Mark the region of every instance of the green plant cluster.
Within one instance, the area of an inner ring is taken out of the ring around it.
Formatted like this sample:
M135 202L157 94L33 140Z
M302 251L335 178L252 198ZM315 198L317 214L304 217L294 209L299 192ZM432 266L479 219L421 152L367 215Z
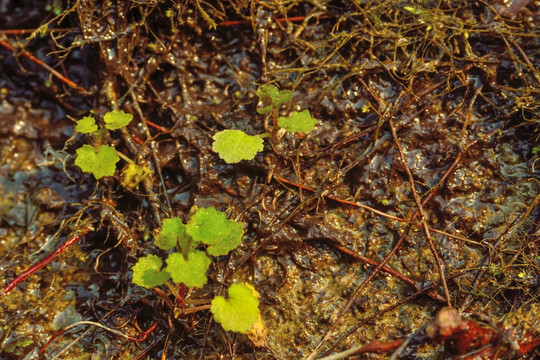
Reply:
M129 163L122 171L121 177L123 186L130 189L135 187L148 176L151 174L151 170L144 166L140 166L124 155L118 152L113 146L101 144L102 141L107 132L121 129L127 126L133 119L133 115L120 111L110 111L105 114L103 118L104 124L104 129L98 127L94 118L89 115L77 121L74 131L85 134L91 134L93 141L92 145L85 144L76 150L77 156L74 163L84 172L92 173L97 180L106 176L114 176L116 169L116 165L121 157Z
M208 281L206 273L211 263L209 256L219 256L227 254L241 243L243 234L243 224L226 218L226 215L212 207L197 209L186 225L177 217L166 219L159 234L155 238L154 245L163 250L179 250L169 254L164 269L162 261L158 256L151 254L140 258L133 268L133 283L146 288L151 288L163 285L171 278L177 284L183 284L188 287L195 287L202 288ZM252 291L246 285L236 284L229 287L229 300L217 296L213 301L210 309L216 320L221 323L225 330L247 333L259 319L258 300ZM206 247L206 252L200 249L201 244Z
M164 220L160 233L155 237L154 245L163 250L179 250L169 254L164 269L162 260L157 256L152 254L139 258L133 269L133 283L146 288L153 288L167 283L170 278L177 284L183 284L188 287L203 287L208 281L206 273L211 263L211 256L221 256L227 254L241 243L243 234L243 224L229 219L223 213L212 207L197 209L186 225L177 217ZM85 144L76 150L77 156L74 163L84 172L92 173L96 179L115 174L117 162L122 158L129 163L121 173L122 186L132 188L151 174L151 169L140 166L111 146L102 143L108 132L125 128L132 120L133 116L122 111L110 111L103 116L104 127L100 128L93 117L87 116L76 122L75 131L84 134L91 134L92 144ZM219 296L212 300L210 310L214 315L216 321L220 322L225 330L247 333L260 318L258 293L247 284L234 284L228 289L229 299ZM262 151L262 138L258 145ZM249 137L244 141L252 141Z
M256 109L259 114L266 114L271 113L275 130L279 127L293 133L308 133L313 130L318 120L312 117L308 110L299 111L294 111L287 117L283 117L279 116L279 110L282 104L291 101L293 94L291 90L280 90L275 86L271 84L267 84L258 88L256 92L264 107ZM221 159L230 164L239 162L242 160L251 160L255 157L257 153L263 150L263 137L267 137L270 134L249 135L240 130L224 130L216 133L213 137L213 151L217 153Z

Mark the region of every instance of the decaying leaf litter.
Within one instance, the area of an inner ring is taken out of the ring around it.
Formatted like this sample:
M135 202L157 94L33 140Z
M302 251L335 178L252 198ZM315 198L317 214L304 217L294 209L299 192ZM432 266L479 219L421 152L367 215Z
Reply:
M503 316L519 336L538 336L538 199L538 27L533 20L539 5L531 1L522 8L484 2L242 2L69 2L54 15L56 3L36 5L3 2L1 40L35 55L88 91L74 89L16 50L0 49L2 214L1 270L5 284L63 243L71 232L89 223L95 228L80 244L0 298L2 359L32 358L57 331L85 319L108 328L83 323L54 339L45 351L44 358L220 358L313 358L319 343L319 357L342 337L336 352L375 342L406 338L426 325L447 302L444 288L406 300L410 295L440 280L439 267L445 271L450 304L496 323ZM152 233L166 217L179 216L185 220L194 206L213 206L246 225L243 245L212 264L209 285L188 293L184 309L176 307L166 288L154 293L131 283L131 268L138 257L155 252ZM85 139L73 137L73 119L117 109L132 113L137 121L121 134L105 140L138 163L153 168L153 175L136 190L122 188L117 177L96 181L73 166L75 150ZM229 166L212 151L212 136L221 129L239 129L254 135L272 127L266 116L257 113L256 86L269 82L293 91L293 100L282 107L283 113L306 108L319 121L314 132L305 137L287 134L268 144L254 160ZM261 295L262 320L267 331L258 340L228 333L212 321L207 311L190 311L216 295L225 295L226 284L249 281ZM405 347L400 355L409 358L444 358L443 347L422 342ZM362 285L375 268L364 260L380 263L401 242L385 266L412 280L408 283L384 270ZM135 337L156 322L157 326L143 342L130 342L107 328ZM5 30L35 29L49 21L39 37ZM373 319L349 335L343 335L372 315ZM361 357L388 358L392 352ZM426 231L440 260L438 267ZM420 203L427 227L421 227Z

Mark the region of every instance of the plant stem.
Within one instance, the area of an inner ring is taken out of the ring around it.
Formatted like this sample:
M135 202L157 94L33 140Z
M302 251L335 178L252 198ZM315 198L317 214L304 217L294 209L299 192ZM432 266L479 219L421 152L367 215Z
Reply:
M135 162L125 155L117 150L115 150L115 153L121 158L127 162L132 165L136 165Z

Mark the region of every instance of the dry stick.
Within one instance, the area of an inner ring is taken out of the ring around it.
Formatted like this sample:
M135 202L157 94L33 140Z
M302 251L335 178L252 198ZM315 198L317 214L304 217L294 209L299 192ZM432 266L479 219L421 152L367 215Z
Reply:
M151 153L161 184L164 184L164 181L159 164L157 153L158 153L156 144L153 140L147 125L142 111L139 105L139 103L135 94L132 89L131 94L133 104L141 120L142 127L147 137L150 142L150 147ZM143 184L148 195L154 214L154 218L158 225L161 225L161 213L158 205L159 199L157 195L153 190L153 183L152 185L147 177L143 183ZM167 191L164 191L164 195L168 206L170 210L171 206Z
M370 353L374 353L381 354L395 349L399 347L404 341L404 339L398 339L389 342L375 341L353 348L347 350L340 353L334 354L319 359L322 360L337 360L344 359L350 356L359 354Z
M151 332L157 327L157 323L153 323L149 328L149 329L145 331L141 334L136 337L132 337L123 333L122 332L108 327L101 324L97 322L89 321L81 321L67 326L61 333L57 334L60 335L69 330L80 325L92 325L101 328L110 332L114 334L125 338L131 341L140 342L144 341ZM75 340L53 357L53 360L58 358L66 351L75 343L79 341L79 339L75 339Z
M439 274L444 291L447 303L451 308L451 300L447 284L445 278L444 269L434 244L431 238L431 234L426 221L426 218L421 201L415 188L415 183L410 169L407 163L405 155L401 147L392 118L390 117L388 121L396 147L400 155L401 160L409 178L411 185L412 193L418 209L421 218L421 222L427 239L426 239L435 258Z
M490 254L486 255L479 266L479 269L475 277L472 287L474 289L478 287L484 276L486 272L486 266L488 263L492 252L496 250L499 246L501 244L508 239L529 216L539 203L540 199L540 195L537 195L533 200L524 213L513 221L510 226L496 241L491 248ZM461 311L465 310L470 304L472 300L472 293L469 293L465 298L460 306Z

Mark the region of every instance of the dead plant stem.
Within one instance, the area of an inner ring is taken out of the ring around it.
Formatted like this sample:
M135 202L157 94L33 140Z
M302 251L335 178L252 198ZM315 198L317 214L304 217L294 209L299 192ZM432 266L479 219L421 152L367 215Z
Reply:
M411 171L407 163L406 158L400 143L392 118L389 117L388 121L396 147L399 153L403 165L410 181L412 193L420 215L423 229L426 236L426 239L434 256L448 306L452 306L449 292L445 277L444 268L434 244L431 235L430 230L425 219L426 219L422 204L415 187L415 182Z

